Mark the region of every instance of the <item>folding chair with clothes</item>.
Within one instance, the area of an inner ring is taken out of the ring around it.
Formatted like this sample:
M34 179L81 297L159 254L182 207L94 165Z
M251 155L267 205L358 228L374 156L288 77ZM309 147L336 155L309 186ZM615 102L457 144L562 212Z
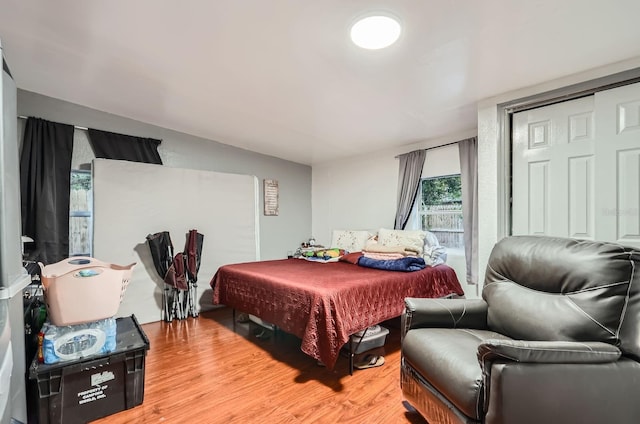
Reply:
M165 284L163 292L163 319L169 323L174 319L185 319L190 315L194 317L198 316L196 304L197 294L197 274L200 266L203 241L203 235L192 229L187 233L187 240L184 251L177 253L174 257L174 251L169 232L165 231L148 235L147 239L156 271L163 280Z

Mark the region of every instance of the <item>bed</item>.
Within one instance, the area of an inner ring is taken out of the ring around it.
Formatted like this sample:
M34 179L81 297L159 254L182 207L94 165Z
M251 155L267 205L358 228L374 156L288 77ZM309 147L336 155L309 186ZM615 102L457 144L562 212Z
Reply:
M292 258L286 259L225 265L219 268L210 283L213 290L213 304L222 304L256 316L301 339L301 351L322 362L329 368L333 368L343 345L348 341L350 335L381 322L401 315L404 309L404 297L441 297L464 294L453 269L446 265L440 265L413 272L397 272L368 268L345 262L320 263Z

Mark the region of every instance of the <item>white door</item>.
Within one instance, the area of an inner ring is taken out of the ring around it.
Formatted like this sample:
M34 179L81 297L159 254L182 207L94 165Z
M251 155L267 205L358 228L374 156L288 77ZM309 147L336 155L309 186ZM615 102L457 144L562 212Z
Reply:
M596 233L599 239L616 241L621 244L640 248L640 83L600 92L595 96L595 107L599 111L596 133L598 141L595 152L598 162L596 170L596 189L599 201L596 219Z
M594 152L595 148L594 119L594 97L590 96L579 99L521 112L514 114L513 123L512 202L512 234L552 235L588 239L594 239Z
M512 182L512 234L539 234L618 242L627 245L640 247L640 83L596 93L591 96L514 114L513 125Z

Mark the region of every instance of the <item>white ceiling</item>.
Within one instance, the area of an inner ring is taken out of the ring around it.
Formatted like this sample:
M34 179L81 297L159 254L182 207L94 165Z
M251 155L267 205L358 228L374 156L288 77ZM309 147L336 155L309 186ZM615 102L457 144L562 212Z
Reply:
M618 61L640 56L640 0L247 0L193 0L189 1L127 0L80 1L68 0L0 0L0 40L18 87L126 117L305 164L312 164L374 150L396 147L476 128L476 101L494 95ZM405 29L398 43L384 51L366 51L353 46L348 39L349 26L357 16L377 10L393 13L402 20Z

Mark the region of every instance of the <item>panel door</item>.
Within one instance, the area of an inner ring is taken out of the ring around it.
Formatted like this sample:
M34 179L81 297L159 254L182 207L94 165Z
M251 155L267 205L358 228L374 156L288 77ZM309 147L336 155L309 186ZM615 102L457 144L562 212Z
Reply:
M512 234L549 235L590 239L595 237L594 161L595 137L594 95L583 98L516 113L513 118L512 189Z
M596 224L596 233L599 239L614 241L626 245L640 248L640 83L596 93L594 106L598 112L596 134L597 141L595 153L598 161L596 172L596 191L598 195L598 204Z
M514 114L513 124L512 175L512 233L562 236L615 242L640 248L640 83L599 92L592 96Z

